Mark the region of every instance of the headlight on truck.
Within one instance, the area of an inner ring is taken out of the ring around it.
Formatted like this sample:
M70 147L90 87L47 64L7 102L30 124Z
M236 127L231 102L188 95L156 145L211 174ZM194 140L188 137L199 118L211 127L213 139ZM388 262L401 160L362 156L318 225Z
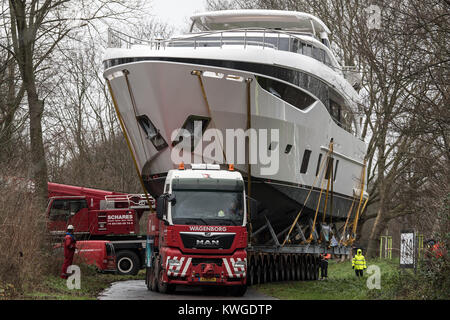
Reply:
M169 259L168 262L168 266L171 267L178 266L180 265L180 261L176 259Z
M236 268L246 268L246 261L237 261L233 263L233 267Z

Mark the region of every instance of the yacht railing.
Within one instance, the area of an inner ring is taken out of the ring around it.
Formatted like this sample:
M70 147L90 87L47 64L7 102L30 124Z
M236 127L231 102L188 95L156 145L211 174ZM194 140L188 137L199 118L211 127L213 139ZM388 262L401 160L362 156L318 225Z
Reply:
M228 34L233 33L245 33L241 42L245 46L248 42L249 34L254 37L254 33L263 33L263 40L261 43L262 47L268 46L279 50L279 42L277 42L276 48L272 43L266 42L266 34L277 34L278 39L280 39L280 35L284 35L289 41L294 40L305 42L313 46L313 42L308 40L300 39L292 35L294 33L300 35L307 35L312 37L316 37L312 33L296 31L289 32L281 30L262 28L238 28L226 30L213 31L196 33L191 36L167 39L140 39L111 28L108 28L108 47L123 47L123 43L127 49L134 45L149 45L151 48L160 49L166 48L172 44L179 42L189 42L195 45L201 39L216 35L220 35L220 40L216 40L220 45L220 47L227 44L227 37L223 37L224 33Z
M257 28L237 28L228 30L224 30L196 33L191 36L166 39L153 39L149 40L141 39L128 35L120 31L108 28L108 47L130 48L135 45L146 45L155 50L165 49L169 47L189 46L195 49L204 46L216 46L222 48L227 45L243 45L245 49L248 46L259 46L263 48L269 48L303 54L305 54L294 49L294 43L301 44L305 44L311 47L311 52L310 56L324 63L333 68L336 67L330 62L330 57L324 49L320 48L312 41L298 38L298 35L306 35L315 38L315 35L309 32L276 30L277 29ZM324 51L324 58L322 59L316 58L312 52L313 48L319 49ZM239 33L242 39L230 39L231 33ZM263 39L254 41L256 34ZM285 43L280 47L281 39ZM287 40L287 50L282 48L286 48L286 38ZM211 40L215 35L217 38ZM328 56L328 61L325 57Z

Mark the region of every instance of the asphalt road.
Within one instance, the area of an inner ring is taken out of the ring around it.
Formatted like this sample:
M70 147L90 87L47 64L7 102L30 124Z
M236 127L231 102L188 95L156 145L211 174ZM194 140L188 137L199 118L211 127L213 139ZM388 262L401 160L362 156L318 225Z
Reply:
M249 288L243 297L235 297L226 294L226 291L222 290L202 290L202 288L196 287L177 287L175 293L171 294L163 294L147 290L144 280L131 280L127 281L114 282L110 287L101 293L98 298L100 300L276 300L276 299L258 292L254 288Z

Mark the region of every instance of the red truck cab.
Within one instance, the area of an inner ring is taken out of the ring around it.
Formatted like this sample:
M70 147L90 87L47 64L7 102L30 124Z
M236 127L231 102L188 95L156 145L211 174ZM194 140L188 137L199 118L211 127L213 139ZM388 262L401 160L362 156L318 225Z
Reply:
M221 286L228 287L234 295L243 295L246 290L247 252L247 231L246 227L247 219L246 199L242 174L232 170L220 170L219 165L192 165L192 169L170 170L166 178L164 193L157 200L157 214L150 214L148 226L146 283L149 290L164 292L172 292L176 285L209 286Z

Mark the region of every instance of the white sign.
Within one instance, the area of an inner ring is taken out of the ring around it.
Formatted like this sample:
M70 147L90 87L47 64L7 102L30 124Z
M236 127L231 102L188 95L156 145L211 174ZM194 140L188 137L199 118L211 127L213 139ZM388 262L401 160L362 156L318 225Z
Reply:
M415 251L414 232L402 232L401 234L400 257L400 266L407 268L412 268L414 267L415 257Z

